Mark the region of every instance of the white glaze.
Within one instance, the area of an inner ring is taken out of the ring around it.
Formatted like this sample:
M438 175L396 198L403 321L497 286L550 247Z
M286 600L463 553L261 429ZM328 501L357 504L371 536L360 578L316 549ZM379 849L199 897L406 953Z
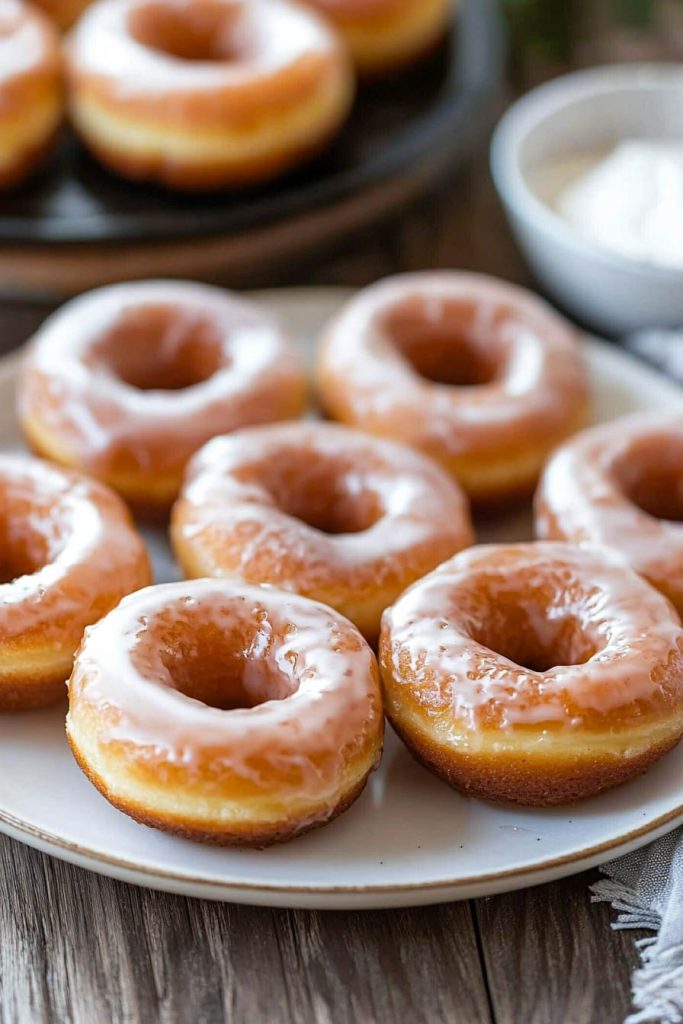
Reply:
M560 430L585 402L588 388L574 330L548 307L523 290L480 275L451 272L428 272L401 275L381 281L356 295L328 327L319 365L328 403L335 407L334 391L344 392L353 423L406 440L413 440L451 456L500 450L502 430L507 443L536 441L543 432ZM453 325L456 338L460 329L480 351L494 355L497 371L493 382L474 386L448 386L423 380L395 347L381 320L395 306L412 298L422 302L425 318L444 323L444 303L475 303L472 317L466 325Z
M46 27L34 12L18 0L0 0L0 86L7 83L13 78L23 75L39 67L42 62L53 56L51 49L48 45Z
M18 514L12 509L18 500L29 505L16 526L21 532L46 537L48 557L46 564L34 572L0 585L0 635L5 642L15 638L21 640L32 630L49 631L46 642L56 648L77 641L84 626L92 620L94 600L101 594L111 594L112 604L130 590L147 582L150 575L139 566L143 545L130 526L125 509L116 497L93 481L61 470L45 462L20 456L2 455L0 459L0 506L7 543L12 544L12 519Z
M33 339L26 360L19 393L19 418L37 416L47 429L62 437L79 462L94 471L105 468L110 459L123 450L140 471L164 469L163 460L171 467L183 462L209 438L246 424L277 418L276 396L301 383L299 360L278 325L256 306L216 287L177 281L150 281L110 286L92 291L66 304L46 321ZM206 380L176 391L138 390L99 365L90 367L86 361L94 345L128 313L145 307L166 306L173 309L177 320L161 343L172 350L182 338L184 319L188 324L207 319L215 325L220 340L222 366Z
M182 511L178 519L178 533L203 552L203 562L221 576L220 538L230 538L247 525L250 537L243 540L235 572L253 580L253 564L265 551L278 572L277 585L295 590L302 585L302 562L315 574L317 565L321 576L364 568L375 586L380 586L397 559L400 575L417 548L443 549L444 537L448 555L472 541L466 500L457 485L433 463L409 449L333 424L302 422L246 430L210 441L193 460L181 498ZM326 534L278 508L269 489L269 477L275 467L285 464L296 461L300 486L306 491L306 464L314 480L320 461L335 464L336 493L355 497L370 494L377 500L382 515L369 527L354 533ZM335 584L344 586L343 574Z
M288 0L221 0L226 9L226 18L238 11L239 22L235 30L243 54L239 59L219 61L204 60L200 61L184 60L143 45L131 36L128 21L131 12L142 5L142 0L101 0L85 11L72 33L69 45L70 59L81 72L96 74L116 83L117 96L132 96L140 94L209 90L221 87L238 87L277 73L309 55L337 52L338 44L326 23L313 12ZM181 10L188 0L168 0Z
M609 717L637 701L651 701L663 692L662 671L657 678L654 670L668 667L667 685L683 686L683 629L668 602L631 571L611 561L605 552L551 543L480 546L464 551L412 586L385 615L382 632L388 636L393 678L412 690L416 699L440 711L450 708L454 742L464 727L469 733L478 730L481 712L496 711L502 728L561 722L568 730L582 727L582 713ZM499 589L509 594L519 588L519 604L529 612L528 628L552 648L553 624L568 617L578 620L596 647L596 653L582 665L560 665L541 673L523 668L473 639L471 634L482 631ZM540 610L528 601L529 587L553 579L557 594L551 606ZM473 591L484 586L485 601L475 600ZM671 667L679 664L679 676Z
M606 156L593 162L592 166L576 177L562 190L555 203L557 211L579 235L598 246L621 256L666 266L683 268L683 141L676 139L628 139L621 142Z
M124 600L117 608L87 632L72 675L69 721L78 718L81 708L101 710L98 743L126 743L131 757L184 767L191 774L206 771L209 789L213 773L220 785L222 771L267 786L269 781L255 774L250 759L255 757L277 769L295 766L300 770L294 787L298 796L324 800L326 787L334 792L346 764L380 727L381 706L373 654L352 625L325 606L269 588L237 585L224 581L200 580L146 588ZM274 670L288 680L293 692L283 699L266 701L252 708L225 710L208 706L173 689L158 652L148 646L146 655L139 659L140 647L161 611L190 626L202 620L218 624L230 636L238 623L249 623L250 645L244 653L245 672L257 674ZM324 780L313 760L321 755L334 766Z
M625 494L615 472L617 463L628 462L630 450L636 442L651 439L665 448L670 439L683 449L683 415L640 413L583 431L556 452L545 469L536 498L536 532L540 538L566 539L576 543L604 546L611 550L612 556L655 582L670 581L672 590L683 589L683 524L659 520L640 509ZM678 488L683 508L683 462L678 481L672 480L671 487ZM633 472L638 473L637 463Z

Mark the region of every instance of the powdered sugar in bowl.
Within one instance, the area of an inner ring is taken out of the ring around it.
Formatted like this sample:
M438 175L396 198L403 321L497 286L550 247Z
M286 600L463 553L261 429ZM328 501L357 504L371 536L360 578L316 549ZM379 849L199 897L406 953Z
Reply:
M632 64L584 70L554 80L528 93L508 110L494 133L491 156L494 180L518 242L544 289L576 318L605 333L618 335L648 327L680 326L683 322L683 250L667 229L683 214L683 67L671 64Z

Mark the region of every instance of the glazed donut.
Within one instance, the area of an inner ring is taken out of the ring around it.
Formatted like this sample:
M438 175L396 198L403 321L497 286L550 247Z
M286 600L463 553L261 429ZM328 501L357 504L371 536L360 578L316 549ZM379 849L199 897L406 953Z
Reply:
M112 286L96 290L66 304L43 325L30 346L20 378L18 413L27 440L37 452L61 464L86 470L118 490L141 514L154 516L168 508L179 490L186 461L211 437L246 425L299 415L306 401L306 381L293 350L277 325L259 308L219 289L191 283L154 281Z
M683 629L670 603L631 570L608 561L600 552L557 543L483 545L463 552L414 585L384 615L380 644L380 658L387 715L410 749L425 765L456 788L474 796L529 805L553 805L592 795L636 776L677 743L683 732Z
M266 583L319 600L350 618L369 640L376 640L382 611L413 581L474 541L466 501L458 486L433 463L409 449L332 424L302 422L285 425L253 428L210 441L191 462L184 487L172 515L171 535L176 557L188 576L230 577L253 583Z
M365 77L386 73L413 63L432 48L444 34L453 13L454 0L304 0L308 5L314 7L331 20L346 42L359 72Z
M127 177L157 181L178 189L204 189L250 184L277 176L321 149L347 117L353 97L353 74L345 48L325 22L313 12L287 0L99 0L86 11L73 31L67 51L71 118L83 141L104 164Z
M62 120L63 102L59 40L57 33L41 12L18 0L0 0L0 188L12 186L29 175L41 161L54 142Z
M65 687L84 628L109 611L124 595L150 583L150 567L144 546L132 527L127 509L116 495L97 482L28 457L0 455L0 710L23 709L46 705L67 694Z
M354 626L329 608L297 595L224 581L202 580L147 588L125 600L84 637L69 685L68 739L80 766L110 802L140 822L205 842L261 846L286 839L329 821L355 801L381 756L383 719L376 660Z
M483 276L453 272L406 274L379 282L352 298L325 330L318 361L317 380L322 404L331 417L375 434L406 443L433 457L455 476L473 500L484 505L530 493L551 450L586 421L588 399L586 374L574 330L548 307L523 290Z
M535 500L536 532L542 538L609 547L612 555L641 575L668 597L683 617L683 413L655 414L648 413L629 416L585 430L556 452L544 472Z

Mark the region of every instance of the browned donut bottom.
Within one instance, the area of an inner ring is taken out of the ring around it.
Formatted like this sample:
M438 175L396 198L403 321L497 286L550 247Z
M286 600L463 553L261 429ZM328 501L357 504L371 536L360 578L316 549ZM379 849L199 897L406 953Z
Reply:
M251 849L263 849L304 835L328 824L346 811L359 798L367 783L369 776L363 777L354 788L350 789L331 807L318 817L304 823L285 816L278 822L269 822L266 828L255 828L249 823L242 825L234 824L229 834L223 831L215 831L205 827L198 827L189 820L169 822L168 818L152 812L145 800L135 801L120 798L102 776L96 773L71 739L67 736L72 753L77 763L88 779L112 806L140 824L166 832L191 841L199 842L205 845Z
M415 756L449 783L470 795L531 805L559 804L599 793L642 772L678 742L683 732L683 630L671 604L639 577L598 551L551 543L509 545L486 545L467 549L412 586L383 617L380 654L386 714Z
M336 817L357 798L382 751L383 719L376 659L356 629L326 606L270 588L206 579L146 588L124 601L84 637L70 681L67 733L75 758L93 783L112 804L142 823L211 844L262 846L301 834Z

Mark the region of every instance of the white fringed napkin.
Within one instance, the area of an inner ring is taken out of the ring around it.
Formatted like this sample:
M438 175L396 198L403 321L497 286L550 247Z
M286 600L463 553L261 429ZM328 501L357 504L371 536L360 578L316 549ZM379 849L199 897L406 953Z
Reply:
M613 928L645 928L657 933L651 938L643 939L638 943L642 965L633 975L633 1000L637 1011L628 1018L626 1024L681 1024L683 1020L683 827L672 834L635 853L603 865L607 878L593 886L593 900L608 900L620 914ZM683 385L683 330L673 331L642 331L625 340L627 348L679 383Z
M640 928L654 931L656 935L637 941L642 964L632 975L632 990L635 1009L624 1024L681 1024L683 1020L683 827L633 853L607 863L600 869L606 876L591 887L593 902L609 901L619 916L612 926L616 929Z
M632 976L633 1003L636 1008L624 1024L683 1024L683 827L636 852L603 865L601 870L607 877L592 886L593 901L608 901L619 914L612 928L621 929L638 928L654 931L656 935L637 941L642 964ZM683 383L683 330L670 331L654 330L635 335L625 341L626 347L679 383Z

